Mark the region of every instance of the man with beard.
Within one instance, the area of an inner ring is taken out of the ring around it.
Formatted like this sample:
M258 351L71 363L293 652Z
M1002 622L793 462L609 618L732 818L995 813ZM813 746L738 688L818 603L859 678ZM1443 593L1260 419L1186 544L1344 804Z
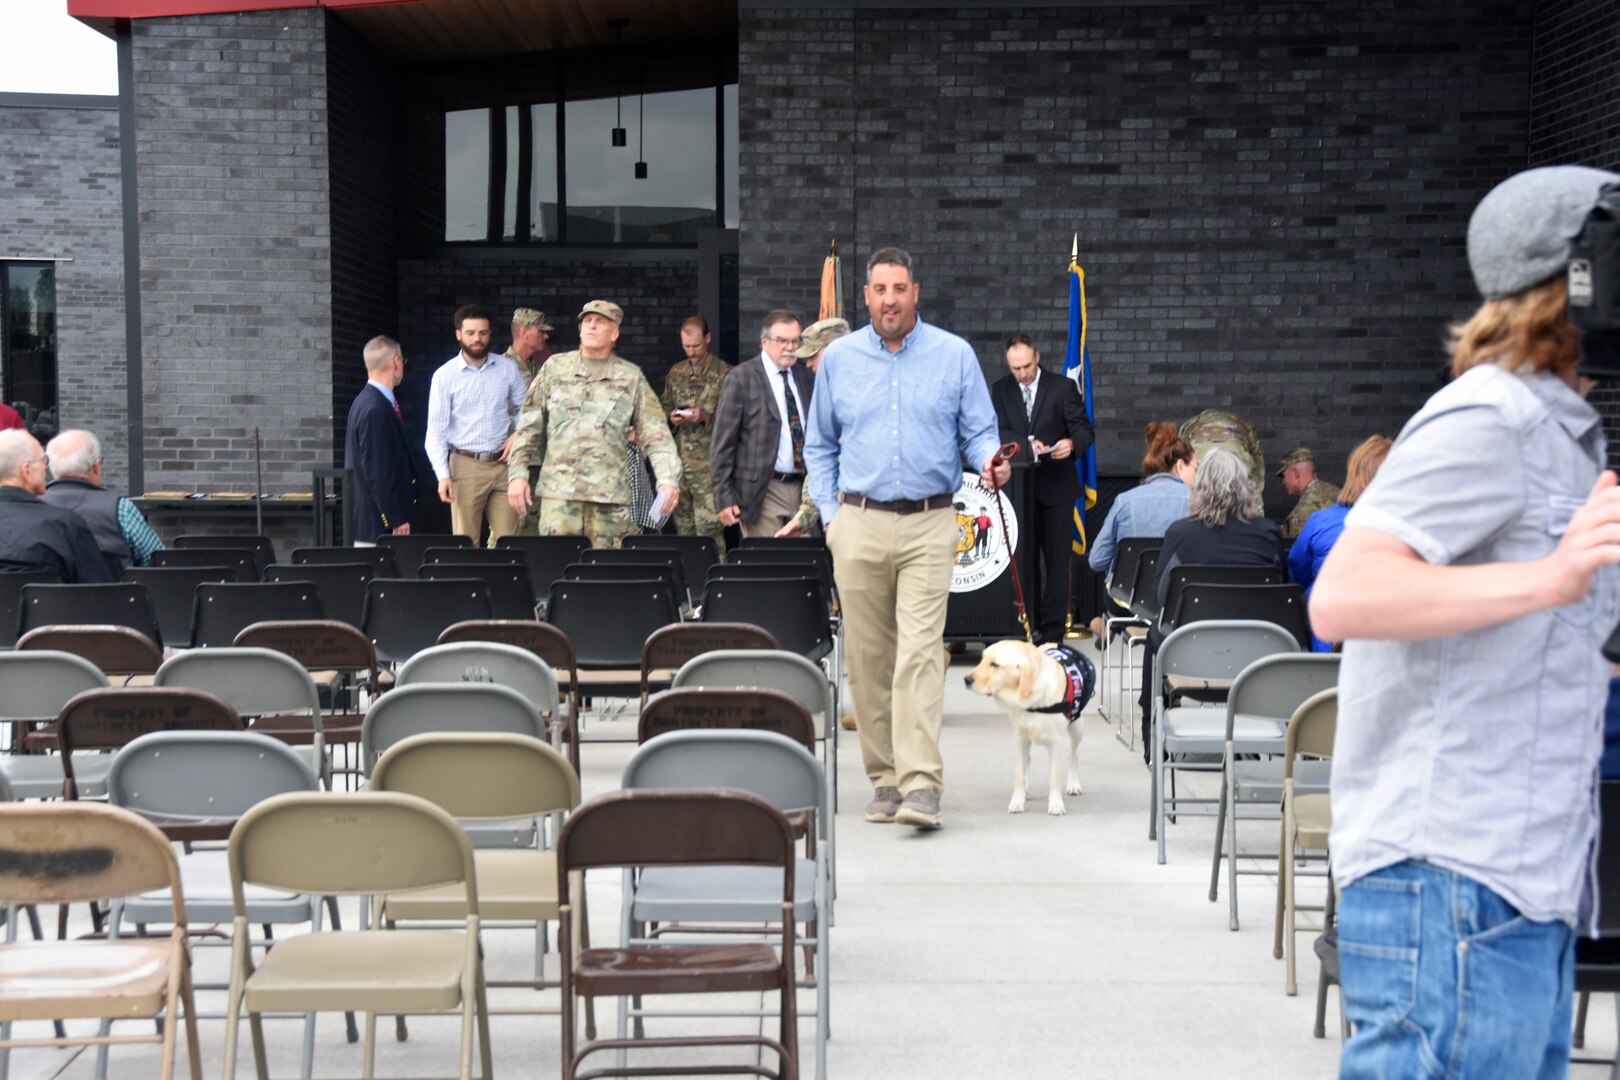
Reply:
M434 372L431 383L425 447L438 481L439 498L451 506L452 530L478 543L483 522L488 521L490 547L501 537L515 533L519 520L506 499L506 441L527 388L515 363L503 355L490 356L491 315L484 307L465 305L456 311L453 324L461 351Z
M944 694L943 633L958 530L953 504L966 461L996 485L1009 479L1010 467L993 463L999 447L995 414L976 355L966 340L919 320L910 255L892 246L870 256L864 292L871 324L828 344L818 372L804 452L814 500L823 521L845 615L850 682L865 766L875 794L865 813L867 821L939 828L943 769L939 746Z

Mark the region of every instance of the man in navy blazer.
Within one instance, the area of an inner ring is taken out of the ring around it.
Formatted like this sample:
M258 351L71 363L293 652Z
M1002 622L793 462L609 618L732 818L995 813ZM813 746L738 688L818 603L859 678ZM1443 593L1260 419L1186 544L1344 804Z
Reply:
M405 362L399 344L391 338L379 335L366 344L363 354L369 380L354 401L348 416L345 444L345 467L354 470L350 516L352 539L357 543L373 544L381 534L409 534L415 510L415 473L394 388L403 380Z
M1091 446L1095 437L1074 381L1040 369L1040 356L1026 334L1014 334L1007 343L1006 358L1011 373L990 387L1002 441L1019 443L1022 460L1033 462L1034 520L1024 523L1042 551L1041 585L1031 591L1031 622L1045 643L1062 643L1070 600L1069 560L1073 531L1073 505L1082 493L1074 461Z

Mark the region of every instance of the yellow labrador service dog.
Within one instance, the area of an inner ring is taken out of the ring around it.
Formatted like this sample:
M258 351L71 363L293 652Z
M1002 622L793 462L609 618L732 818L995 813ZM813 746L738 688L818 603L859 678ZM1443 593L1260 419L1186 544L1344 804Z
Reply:
M1080 716L1094 689L1095 669L1088 657L1064 646L1036 646L1020 640L1004 640L989 645L975 669L964 678L969 691L996 699L1006 708L1011 719L1015 741L1014 785L1008 813L1023 813L1026 800L1026 776L1032 742L1045 746L1049 752L1050 774L1047 813L1054 816L1066 814L1063 794L1082 794L1077 765L1077 755L1083 732Z

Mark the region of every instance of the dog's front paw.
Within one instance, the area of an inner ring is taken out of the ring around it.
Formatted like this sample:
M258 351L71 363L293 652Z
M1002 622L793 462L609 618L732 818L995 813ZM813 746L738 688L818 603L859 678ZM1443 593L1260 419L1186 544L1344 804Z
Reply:
M1008 812L1012 814L1024 813L1026 800L1024 793L1015 793L1012 797L1008 805Z
M1066 808L1064 803L1060 797L1053 796L1049 798L1047 810L1048 815L1053 816L1064 816L1066 813Z
M1064 791L1068 795L1079 795L1083 794L1083 790L1080 781L1076 778L1071 778L1066 785Z

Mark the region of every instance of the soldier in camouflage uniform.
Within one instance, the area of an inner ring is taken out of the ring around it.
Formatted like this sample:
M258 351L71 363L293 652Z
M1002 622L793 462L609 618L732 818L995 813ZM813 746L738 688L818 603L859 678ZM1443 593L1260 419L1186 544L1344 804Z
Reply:
M544 312L529 307L519 307L512 313L512 343L504 355L513 361L527 385L531 387L541 367L552 353L548 343L550 331L554 329L546 320ZM537 520L538 502L531 504L529 512L521 517L516 535L532 536L537 534ZM538 485L538 467L530 467L531 490ZM516 438L515 430L508 444Z
M1256 430L1248 421L1235 413L1214 409L1203 411L1182 425L1179 432L1180 437L1192 444L1196 456L1201 457L1211 446L1220 446L1231 450L1248 464L1250 477L1257 493L1256 514L1264 513L1260 503L1265 485L1264 456Z
M1286 518L1280 530L1283 539L1290 542L1296 539L1311 514L1335 503L1340 495L1340 488L1317 477L1314 454L1310 449L1301 447L1284 456L1277 474L1282 479L1289 494L1299 496L1298 502Z
M818 369L822 352L832 341L849 333L850 329L848 322L840 318L830 318L816 322L803 331L801 345L793 354L814 375ZM805 483L803 489L800 506L794 517L776 533L777 538L812 534L819 524L819 514L810 496L810 484Z
M680 325L680 337L687 362L679 363L668 372L660 399L673 430L682 465L681 499L673 518L680 535L712 536L722 557L725 551L724 528L715 510L710 465L712 422L723 380L732 367L708 351L711 338L707 321L701 316L691 316Z
M526 513L532 500L539 502L538 525L540 535L585 535L598 547L618 547L622 537L636 530L630 505L631 495L625 471L625 450L632 429L652 461L666 509L677 504L681 474L680 458L658 400L638 367L613 353L624 313L617 304L593 299L580 312L580 350L553 356L542 368L522 404L520 425L508 461L508 499L515 511ZM528 475L530 461L540 462L539 490L531 491Z

